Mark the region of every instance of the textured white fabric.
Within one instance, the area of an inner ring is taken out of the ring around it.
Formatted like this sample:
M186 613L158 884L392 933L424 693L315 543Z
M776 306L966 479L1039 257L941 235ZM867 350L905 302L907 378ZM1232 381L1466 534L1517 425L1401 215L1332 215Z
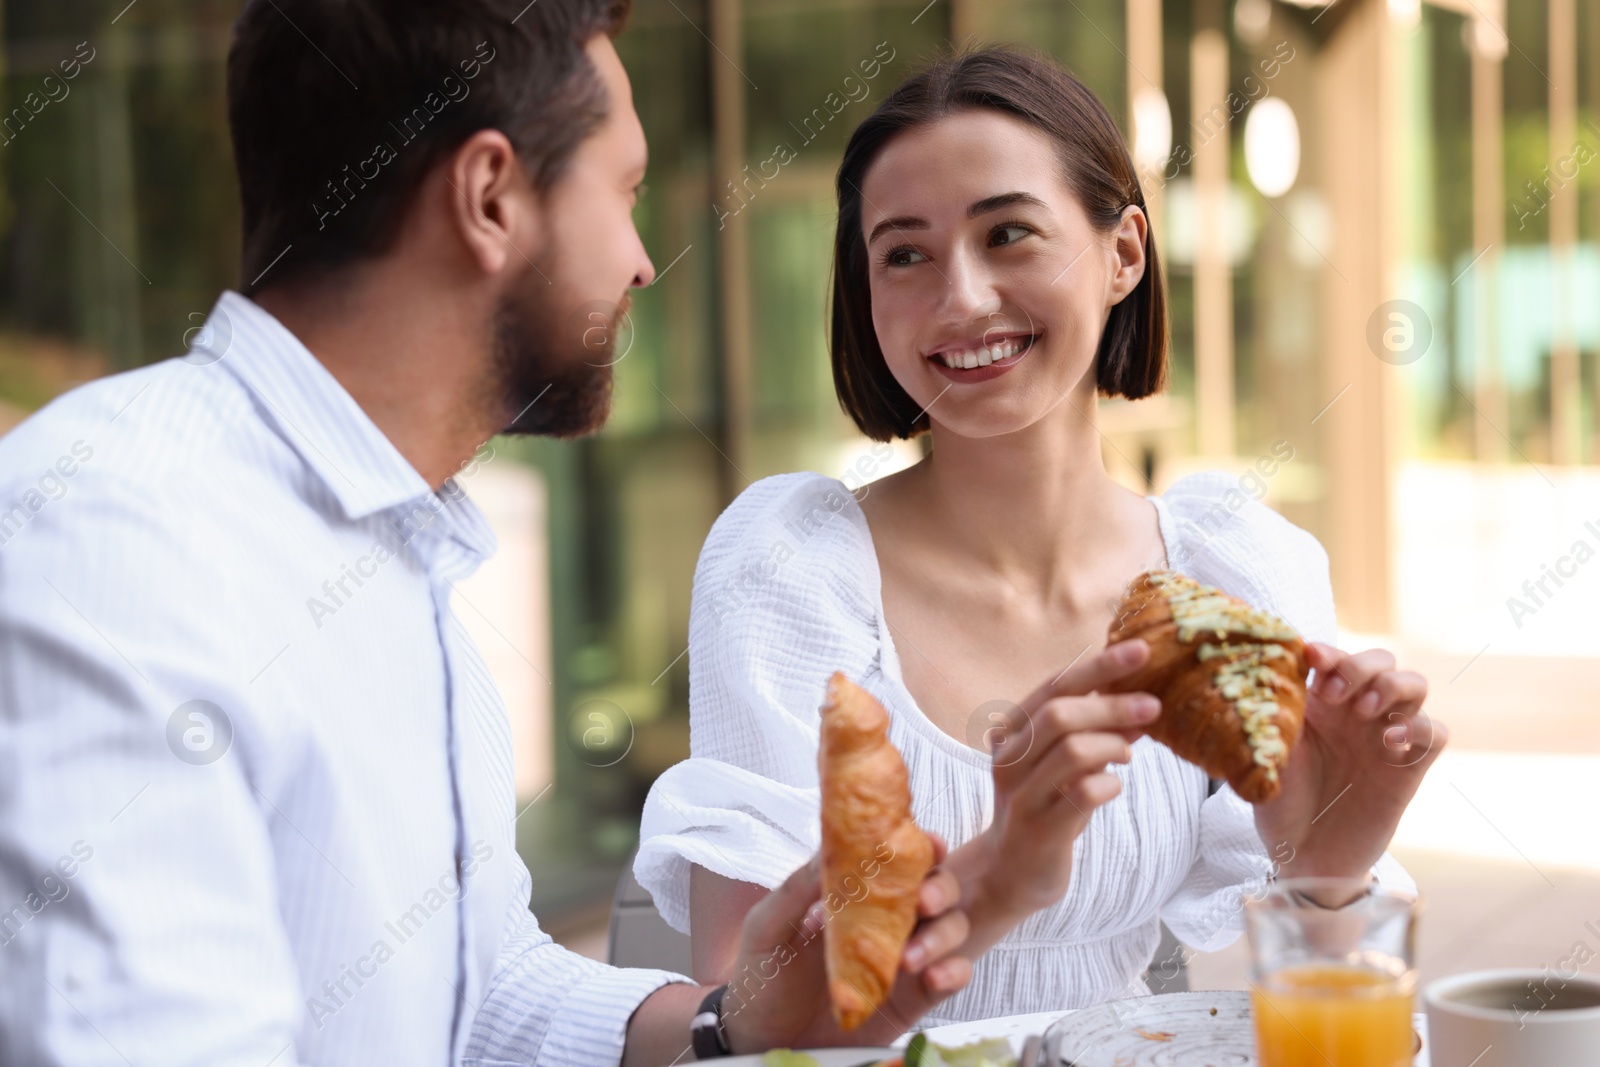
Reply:
M766 478L747 489L714 524L696 568L690 627L691 758L670 769L655 782L644 809L635 873L672 927L688 932L688 869L695 864L732 879L773 887L814 852L820 841L816 760L820 703L828 674L839 669L881 699L891 716L890 737L907 761L917 822L957 846L989 825L994 800L989 756L939 731L919 710L904 683L882 608L877 560L864 514L841 482L813 473ZM1111 768L1124 780L1122 794L1098 810L1075 845L1071 886L1061 902L1034 914L977 963L970 987L935 1010L934 1023L1069 1008L1149 991L1138 977L1152 958L1162 917L1186 944L1205 951L1234 942L1242 928L1238 897L1261 886L1273 860L1256 832L1251 807L1226 786L1208 799L1205 774L1148 737L1134 744L1132 764ZM1170 565L1284 618L1309 640L1337 642L1327 555L1315 538L1241 491L1237 479L1218 471L1187 476L1154 501ZM1374 870L1385 883L1414 887L1402 868L1387 856Z
M450 608L453 589L495 549L493 532L455 479L435 494L313 355L265 309L233 292L221 296L189 356L100 380L68 393L0 440L0 1065L427 1065L516 1062L555 1067L616 1065L633 1008L674 974L612 969L556 946L529 913L530 875L516 851L511 739L505 710L481 658Z

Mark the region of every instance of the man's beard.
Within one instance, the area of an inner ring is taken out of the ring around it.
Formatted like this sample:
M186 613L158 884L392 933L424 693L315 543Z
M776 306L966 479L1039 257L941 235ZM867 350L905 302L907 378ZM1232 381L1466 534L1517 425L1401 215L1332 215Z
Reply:
M500 433L572 438L598 430L609 416L612 384L613 342L627 312L628 298L614 307L591 301L579 310L604 306L604 313L590 309L568 322L552 285L538 274L513 287L500 301L495 313L494 404L504 405L511 420Z

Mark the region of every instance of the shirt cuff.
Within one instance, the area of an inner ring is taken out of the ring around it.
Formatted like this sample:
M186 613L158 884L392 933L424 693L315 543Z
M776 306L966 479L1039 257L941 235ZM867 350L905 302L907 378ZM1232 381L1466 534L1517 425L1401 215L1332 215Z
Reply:
M540 1050L537 1067L615 1067L621 1062L629 1021L638 1007L651 993L667 984L693 983L691 978L670 971L606 967L581 982L568 993L556 1011ZM685 1045L689 1046L690 1036L686 1026L683 1036Z

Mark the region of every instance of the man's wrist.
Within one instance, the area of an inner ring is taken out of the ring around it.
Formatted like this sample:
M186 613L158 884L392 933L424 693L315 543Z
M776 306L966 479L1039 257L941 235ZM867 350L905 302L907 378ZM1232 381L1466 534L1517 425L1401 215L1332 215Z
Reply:
M722 1007L729 986L725 983L710 990L701 1001L690 1023L691 1046L697 1058L702 1060L728 1056L733 1052L731 1041L726 1029Z
M750 1026L756 1021L754 1016L745 1013L746 1001L738 989L730 986L721 1003L720 1013L721 1031L730 1055L737 1056L766 1051L771 1045L770 1041L764 1043L750 1032Z

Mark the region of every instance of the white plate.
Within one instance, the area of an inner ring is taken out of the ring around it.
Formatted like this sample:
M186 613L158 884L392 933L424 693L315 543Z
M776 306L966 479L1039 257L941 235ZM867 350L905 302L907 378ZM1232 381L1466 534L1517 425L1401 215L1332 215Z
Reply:
M1249 994L1243 991L1181 992L1110 1002L1074 1013L1062 1032L1061 1067L1169 1067L1204 1064L1214 1067L1253 1067L1257 1063ZM1424 1051L1415 1058L1415 1067L1427 1067L1427 1057ZM1422 1031L1422 1016L1415 1016L1419 1035Z
M1242 1067L1256 1063L1249 994L1237 991L1175 993L1109 1002L1075 1013L1062 1029L1060 1049L1062 1064L1077 1067L1163 1067L1180 1064L1209 1064L1215 1067Z
M889 1058L895 1055L895 1050L881 1047L854 1047L848 1048L801 1049L796 1050L814 1058L821 1067L851 1067L870 1062ZM762 1055L748 1055L723 1058L715 1061L719 1067L760 1067Z

